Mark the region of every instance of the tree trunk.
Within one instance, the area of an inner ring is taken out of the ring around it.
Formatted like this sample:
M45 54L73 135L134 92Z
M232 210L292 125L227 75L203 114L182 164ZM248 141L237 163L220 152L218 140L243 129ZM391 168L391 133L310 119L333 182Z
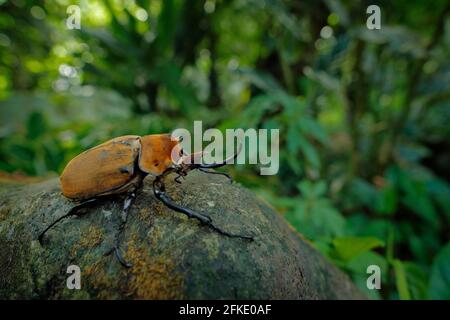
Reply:
M167 190L178 203L210 216L217 225L230 232L255 235L255 241L251 242L242 239L225 237L166 207L154 197L151 186L151 178L147 178L131 210L122 239L122 251L125 258L134 265L129 269L122 267L114 256L104 254L112 247L120 219L123 196L108 198L83 211L83 215L63 220L47 233L41 246L37 238L44 228L71 208L74 204L61 195L58 179L21 185L9 183L0 183L0 299L179 299L356 299L365 298L344 273L337 269L287 224L268 204L237 184L229 184L224 177L192 171L181 185L168 181ZM68 265L78 265L81 270L81 290L71 290L66 287Z

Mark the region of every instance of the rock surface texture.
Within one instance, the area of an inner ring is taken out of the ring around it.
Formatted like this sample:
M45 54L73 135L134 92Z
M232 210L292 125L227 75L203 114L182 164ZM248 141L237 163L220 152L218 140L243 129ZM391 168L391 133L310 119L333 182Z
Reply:
M46 226L69 210L74 204L62 196L58 179L21 185L10 183L0 185L0 299L253 299L356 299L365 298L344 273L334 266L288 225L274 209L250 192L236 184L230 184L224 177L192 171L182 184L174 183L169 176L167 187L168 192L176 202L210 216L217 225L230 232L254 235L254 242L222 236L195 221L166 207L154 197L151 185L152 178L147 178L131 210L122 241L122 251L125 258L134 265L129 269L122 267L113 255L104 255L112 247L120 219L123 196L104 199L92 207L82 211L83 215L65 219L47 233L41 246L37 239L38 235ZM81 290L70 290L66 287L67 267L75 264L81 268Z

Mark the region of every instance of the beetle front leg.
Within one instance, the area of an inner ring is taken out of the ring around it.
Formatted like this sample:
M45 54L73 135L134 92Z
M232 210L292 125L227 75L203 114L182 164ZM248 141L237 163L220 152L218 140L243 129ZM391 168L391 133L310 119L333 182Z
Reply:
M183 178L184 180L184 175L183 177L180 173L178 176L174 178L174 181L180 184L183 183L178 179Z
M177 172L176 170L177 175L174 179L174 181L180 184L183 183L179 180L182 178L183 180L187 176L187 172L183 170L178 170Z
M235 234L228 232L213 224L212 219L208 216L198 213L190 209L181 206L177 204L169 197L165 191L165 186L161 178L157 177L153 183L153 190L156 198L163 202L166 206L176 211L184 214L191 218L197 219L200 223L207 226L222 235L229 237L236 237L248 240L253 240L253 236L247 236Z

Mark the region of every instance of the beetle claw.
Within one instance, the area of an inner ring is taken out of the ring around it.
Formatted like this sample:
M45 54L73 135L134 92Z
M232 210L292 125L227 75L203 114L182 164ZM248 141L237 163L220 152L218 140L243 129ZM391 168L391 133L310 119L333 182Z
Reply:
M114 249L115 255L118 260L121 264L123 266L127 268L131 268L133 265L125 260L121 254L121 253L118 247L114 247Z
M179 173L177 177L174 178L174 181L180 184L182 183L180 180L181 177L184 181L185 179L186 174L180 173Z
M122 255L119 248L116 246L113 247L104 254L104 256L109 256L113 251L117 259L121 265L127 268L131 268L133 265L125 260Z

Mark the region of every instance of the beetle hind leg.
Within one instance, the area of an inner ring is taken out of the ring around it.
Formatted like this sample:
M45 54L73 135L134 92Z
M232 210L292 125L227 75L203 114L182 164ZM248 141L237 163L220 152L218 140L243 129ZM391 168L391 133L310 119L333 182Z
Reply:
M76 215L80 215L79 210L80 210L89 206L90 206L98 200L97 198L93 198L88 200L87 200L73 207L64 215L60 217L54 221L41 232L38 237L39 243L42 244L44 235L53 227L58 223L64 219L68 217Z

